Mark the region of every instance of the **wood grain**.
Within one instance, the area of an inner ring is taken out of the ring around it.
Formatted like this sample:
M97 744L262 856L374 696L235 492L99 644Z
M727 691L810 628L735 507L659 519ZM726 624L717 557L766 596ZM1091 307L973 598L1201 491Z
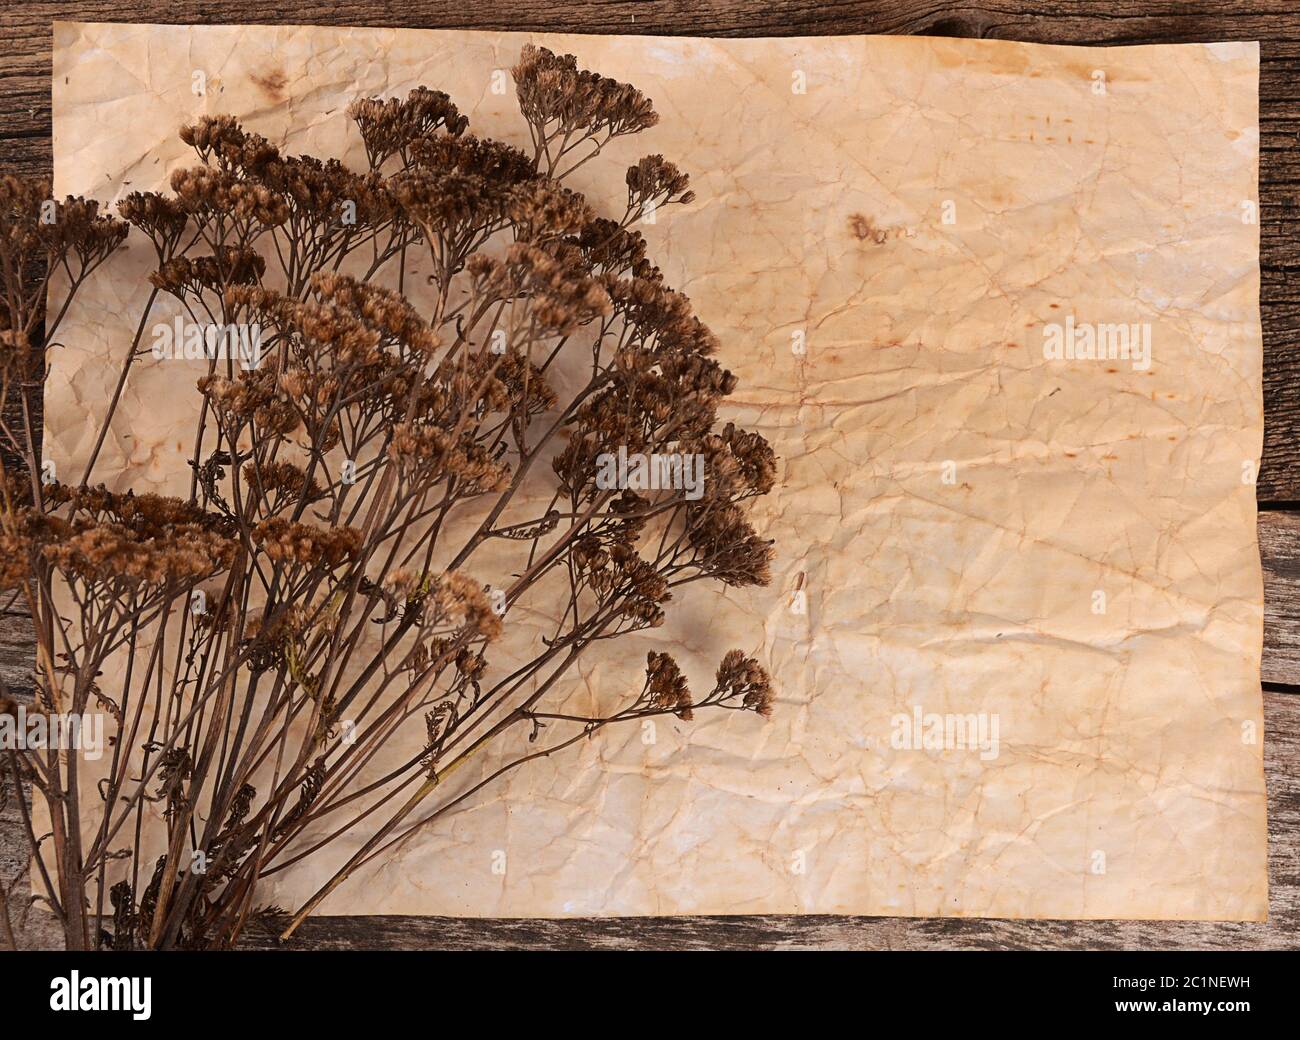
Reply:
M1267 682L1300 686L1300 513L1271 511L1261 513L1258 528L1261 555L1265 573L1265 645L1261 679Z
M782 0L750 5L722 0L627 0L597 4L548 0L414 0L395 7L379 0L340 0L327 6L284 0L274 6L247 0L124 0L62 0L9 5L0 11L0 168L49 173L51 157L51 27L54 20L184 23L282 23L730 36L775 36L868 33L928 34L1086 45L1261 40L1260 106L1261 308L1264 333L1265 453L1257 490L1264 511L1259 526L1266 590L1264 681L1300 688L1300 513L1300 293L1294 278L1300 270L1300 88L1300 17L1292 0L1225 0L1087 3L1082 0L1032 0L946 5L942 2ZM495 921L397 917L316 919L303 927L296 948L367 948L746 948L957 949L1244 948L1300 947L1300 778L1300 697L1275 684L1265 693L1267 774L1269 783L1271 912L1267 924L764 917L546 921ZM0 618L0 672L17 680L30 668L30 643L14 625ZM11 822L0 818L0 868L22 861ZM54 933L34 914L27 941L47 946Z

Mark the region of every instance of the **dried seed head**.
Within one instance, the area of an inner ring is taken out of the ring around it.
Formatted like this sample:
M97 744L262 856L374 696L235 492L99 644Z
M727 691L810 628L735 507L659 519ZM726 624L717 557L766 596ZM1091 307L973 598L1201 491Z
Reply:
M647 668L646 693L650 704L655 709L671 711L680 718L688 721L693 718L691 694L687 682L675 660L667 654L651 651L647 657Z
M461 115L447 94L418 86L405 100L393 98L382 100L375 98L357 100L349 106L348 115L357 123L373 169L378 168L390 157L406 151L417 141L441 130L453 135L463 134L469 119Z
M548 49L528 44L523 47L520 60L512 70L521 111L526 119L535 126L543 127L551 123L558 124L561 133L579 129L611 138L639 132L657 124L658 118L651 101L633 87L579 68L573 55L557 55Z

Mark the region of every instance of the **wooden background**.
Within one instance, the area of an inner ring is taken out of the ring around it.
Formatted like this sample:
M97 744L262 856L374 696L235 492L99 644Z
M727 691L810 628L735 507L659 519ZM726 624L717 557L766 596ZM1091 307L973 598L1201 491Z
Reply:
M543 921L387 917L317 918L301 928L295 948L906 948L1300 948L1300 680L1300 325L1300 148L1300 12L1294 0L1232 0L1086 3L1063 0L1002 0L945 4L942 0L774 0L749 4L724 0L621 0L588 3L569 0L468 0L461 2L342 0L320 6L299 0L87 0L5 1L0 13L0 170L48 174L51 163L50 87L53 20L195 23L283 23L722 36L896 34L980 37L1059 44L1106 45L1227 40L1260 40L1261 257L1266 425L1264 459L1258 485L1260 542L1266 581L1266 628L1263 666L1270 839L1270 916L1265 924L957 920L786 916ZM19 628L0 619L0 668L18 680L30 670L31 644ZM8 878L27 856L12 820L0 820L0 870ZM34 915L26 934L31 945L51 944L54 932Z

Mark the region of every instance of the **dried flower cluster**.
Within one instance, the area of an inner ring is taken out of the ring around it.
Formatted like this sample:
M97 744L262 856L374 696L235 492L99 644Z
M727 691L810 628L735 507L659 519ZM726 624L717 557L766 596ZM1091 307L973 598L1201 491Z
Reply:
M738 650L725 655L709 690L698 697L669 653L650 652L643 687L589 718L551 708L581 656L606 639L659 626L676 589L707 578L740 587L768 582L771 549L746 520L747 501L772 489L776 459L761 436L718 424L717 408L737 382L716 358L718 341L651 262L635 221L649 209L691 202L687 176L657 154L628 169L626 211L605 217L564 181L612 140L656 125L649 98L542 48L527 47L513 72L532 153L474 135L448 95L422 88L403 99L362 99L351 106L369 168L287 154L229 117L205 118L180 132L200 162L171 176L171 192L127 195L115 219L84 200L49 201L49 184L0 178L0 378L8 405L3 436L0 588L37 630L31 691L0 690L10 714L24 695L33 713L107 712L113 737L104 767L92 775L77 753L48 748L0 748L0 782L20 795L26 781L41 795L48 828L23 807L38 855L34 889L60 919L69 948L229 947L252 920L274 923L286 936L348 876L503 773L623 721L721 708L770 714L773 694L762 667ZM183 498L110 491L93 479L106 434L131 373L149 360L139 341L153 307L168 299L193 321L261 330L257 365L211 355L198 376L189 494ZM44 358L78 289L124 240L129 228L154 249L151 291L84 470L51 482L36 451ZM367 838L315 896L291 914L259 903L259 884L357 827ZM617 451L701 456L703 493L600 485L598 458ZM520 750L455 799L442 796L438 783L490 742ZM534 598L555 626L525 652L503 652L513 607ZM395 766L385 752L413 726L422 750Z

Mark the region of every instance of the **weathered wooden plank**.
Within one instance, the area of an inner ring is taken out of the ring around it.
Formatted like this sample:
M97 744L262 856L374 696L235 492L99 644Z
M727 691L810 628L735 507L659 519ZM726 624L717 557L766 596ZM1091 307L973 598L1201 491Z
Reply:
M1265 512L1260 514L1258 529L1261 557L1264 563L1265 599L1265 645L1261 676L1265 682L1283 683L1300 686L1300 514L1289 512Z
M448 0L413 0L396 9L380 0L342 0L323 10L303 0L284 0L273 8L248 0L226 0L216 8L202 0L51 0L9 6L0 12L0 168L30 172L50 171L50 49L52 20L118 20L188 23L268 22L738 36L864 33L922 33L1078 44L1122 44L1239 39L1261 39L1261 265L1265 360L1266 453L1257 491L1262 502L1300 502L1300 293L1291 282L1300 265L1300 149L1300 21L1290 0L1159 0L1113 0L1105 6L1069 0L964 4L959 10L895 0L819 3L815 0L779 0L749 7L727 0L643 0L595 5L551 0L482 0L471 6ZM1266 753L1270 800L1271 915L1267 925L1132 922L1045 922L773 917L636 919L623 921L496 921L413 918L334 918L313 920L302 930L299 948L377 947L401 949L495 947L564 948L780 948L1270 948L1296 945L1300 929L1300 786L1295 769L1300 749L1300 696L1268 691ZM1260 516L1260 537L1266 584L1265 680L1300 685L1300 518L1276 510ZM0 618L0 670L17 680L27 668L28 642ZM19 862L14 827L0 818L0 867ZM29 935L39 943L53 936L37 919Z

